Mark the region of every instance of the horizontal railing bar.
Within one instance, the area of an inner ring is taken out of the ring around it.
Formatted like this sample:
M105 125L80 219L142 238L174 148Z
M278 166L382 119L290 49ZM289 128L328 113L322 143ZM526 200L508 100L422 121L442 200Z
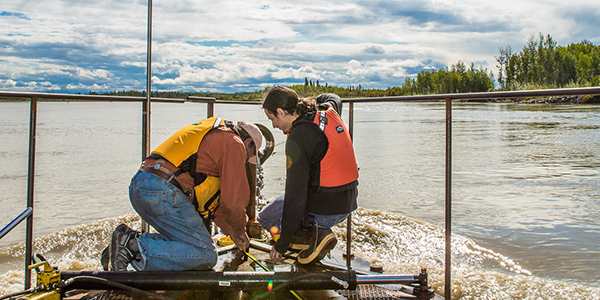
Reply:
M218 100L215 98L208 97L204 97L188 96L186 99L191 102L205 103L226 104L241 104L258 105L262 104L262 100Z
M152 97L151 100L151 102L171 103L184 103L186 102L185 99L177 98L158 98Z
M437 94L423 95L399 96L378 97L350 98L343 99L344 102L399 102L444 100L448 99L453 100L465 100L488 99L524 98L533 97L559 96L580 95L596 95L600 94L600 87L587 87L585 88L574 88L552 89L517 91L506 91L488 92L466 93Z
M188 96L187 95L186 100L193 102L204 103L210 103L218 101L215 99L217 98L209 97L202 97L192 96Z
M437 94L423 95L397 96L352 98L345 98L342 102L413 102L426 101L461 100L500 99L557 96L588 95L600 95L600 87L584 87L582 88L544 89L538 90L510 91L463 93ZM43 93L27 92L16 92L0 91L0 98L35 98L39 101L43 101L47 99L59 99L93 101L121 101L140 102L145 100L145 97L129 96L92 95L70 94ZM263 102L259 100L217 100L216 98L206 97L189 96L185 99L173 98L151 98L152 102L182 103L186 101L201 103L228 104L236 104L259 105Z
M89 101L106 101L129 102L143 102L147 97L135 96L120 96L98 95L65 94L49 93L21 92L0 91L0 98L34 98L41 102L47 100L54 100L59 99ZM155 98L151 98L152 102L184 103L186 99L168 98Z
M33 213L33 207L29 207L26 209L19 215L8 224L1 230L0 231L0 239L1 239L13 229Z

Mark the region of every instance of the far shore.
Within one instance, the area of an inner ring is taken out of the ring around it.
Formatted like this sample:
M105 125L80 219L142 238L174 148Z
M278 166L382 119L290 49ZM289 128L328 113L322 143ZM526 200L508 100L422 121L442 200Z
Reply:
M577 95L573 96L552 97L536 98L514 98L492 99L466 100L457 100L457 102L482 102L505 103L512 103L535 104L600 104L600 95L582 95L578 96Z

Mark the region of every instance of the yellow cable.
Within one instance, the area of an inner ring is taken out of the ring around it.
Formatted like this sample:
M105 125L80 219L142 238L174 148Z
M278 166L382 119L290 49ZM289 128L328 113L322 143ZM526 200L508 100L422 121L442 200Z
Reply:
M244 253L249 257L261 267L266 271L270 271L267 267L260 262L250 254L247 252Z

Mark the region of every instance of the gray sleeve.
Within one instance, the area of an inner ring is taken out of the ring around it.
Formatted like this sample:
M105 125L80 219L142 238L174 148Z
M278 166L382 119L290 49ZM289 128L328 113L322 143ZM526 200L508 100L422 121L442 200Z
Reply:
M341 97L335 94L331 93L325 93L327 94L322 94L317 97L316 101L320 108L326 108L331 107L337 112L340 117L342 116L342 110L343 108L342 101Z

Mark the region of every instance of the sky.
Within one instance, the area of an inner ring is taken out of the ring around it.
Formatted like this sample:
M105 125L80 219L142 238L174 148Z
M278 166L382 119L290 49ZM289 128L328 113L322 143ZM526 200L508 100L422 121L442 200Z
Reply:
M304 84L305 78L323 84L344 87L352 85L380 89L402 85L406 77L414 77L421 71L448 67L460 61L491 71L497 79L496 57L501 47L511 46L518 53L531 37L551 35L562 46L587 40L600 45L600 0L528 0L486 1L482 0L444 1L439 0L383 1L373 0L263 1L241 0L214 1L186 0L153 0L152 24L152 91L217 92L229 93L253 91L276 85ZM0 3L0 91L72 93L146 90L148 1L132 0L11 0Z

